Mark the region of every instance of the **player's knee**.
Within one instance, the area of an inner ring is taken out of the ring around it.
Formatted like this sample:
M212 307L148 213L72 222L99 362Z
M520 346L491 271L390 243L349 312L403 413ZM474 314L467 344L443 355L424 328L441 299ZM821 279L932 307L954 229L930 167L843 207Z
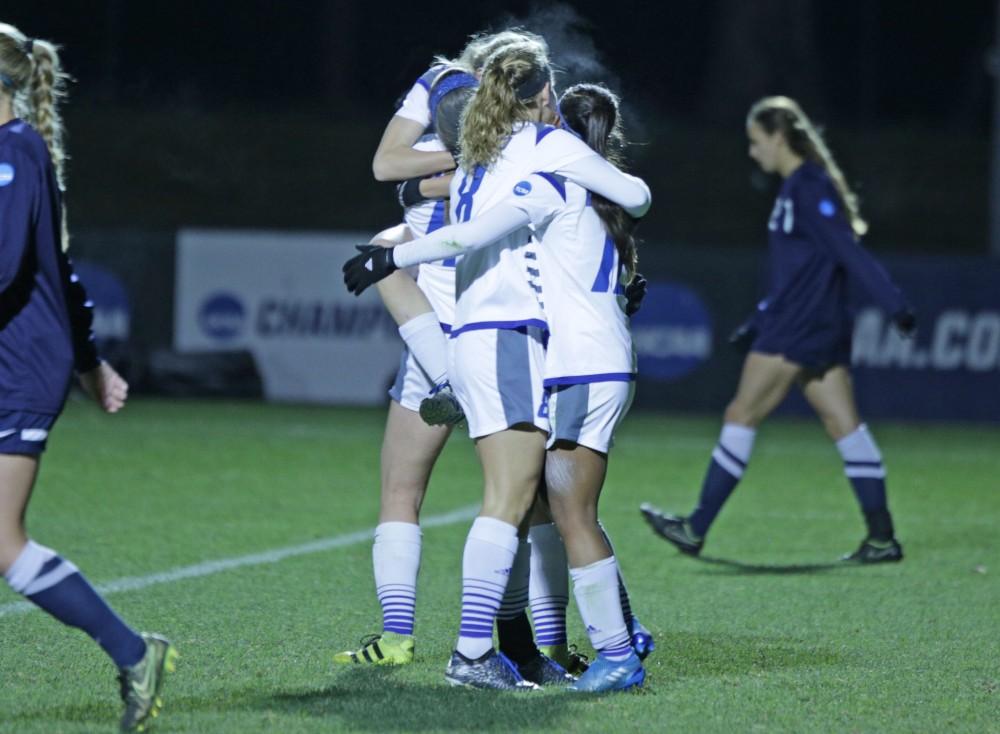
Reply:
M390 481L383 484L381 498L382 507L419 508L426 490L426 483L401 480L396 482Z

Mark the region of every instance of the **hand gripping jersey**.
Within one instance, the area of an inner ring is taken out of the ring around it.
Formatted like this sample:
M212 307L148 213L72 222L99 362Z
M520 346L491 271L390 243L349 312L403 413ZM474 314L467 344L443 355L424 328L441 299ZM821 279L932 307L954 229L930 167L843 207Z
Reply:
M491 328L546 327L541 304L544 297L537 252L530 246L531 230L523 226L485 247L465 254L456 267L456 309L452 337L470 330ZM597 155L577 138L565 131L541 124L521 123L515 129L494 165L487 170L478 165L473 171L458 170L451 186L451 212L455 223L470 221L505 199L516 184L535 170L556 171L581 159Z
M51 415L61 412L74 367L82 373L99 365L91 330L92 308L61 246L61 199L52 162L44 140L26 123L16 118L0 127L0 411L29 411Z
M851 317L848 282L855 281L889 314L895 314L906 308L906 301L881 266L856 238L844 213L839 195L825 170L814 162L805 162L784 181L769 220L769 283L766 297L759 305L755 322L759 332L751 349L761 352L781 354L807 367L850 362Z
M590 192L561 176L540 171L517 183L509 195L509 202L529 215L539 244L539 263L545 278L543 309L550 330L543 381L546 387L606 381L628 381L634 379L635 363L620 281L622 270L617 249L592 205Z

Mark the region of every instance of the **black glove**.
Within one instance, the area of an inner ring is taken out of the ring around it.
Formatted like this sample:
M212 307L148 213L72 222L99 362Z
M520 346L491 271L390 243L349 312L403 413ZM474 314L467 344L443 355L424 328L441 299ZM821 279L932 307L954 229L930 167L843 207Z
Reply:
M754 316L751 316L732 331L728 338L728 342L739 351L743 353L749 352L753 342L757 335L757 328L754 320Z
M625 312L627 316L631 317L638 311L647 292L648 284L645 278L640 273L635 273L631 281L625 288L624 293L626 300Z
M420 191L420 184L424 177L416 177L401 182L397 187L397 195L399 202L405 209L428 200Z
M342 267L345 284L350 292L359 295L371 285L383 279L398 269L392 258L392 249L376 245L359 245L355 248L361 253L349 259Z
M907 307L894 314L892 320L898 332L904 337L912 337L915 333L917 325L916 316L911 308Z

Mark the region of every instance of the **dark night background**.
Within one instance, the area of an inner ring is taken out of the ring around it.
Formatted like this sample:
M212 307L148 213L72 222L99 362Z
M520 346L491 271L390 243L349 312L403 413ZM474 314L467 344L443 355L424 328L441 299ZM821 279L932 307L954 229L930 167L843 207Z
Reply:
M457 54L469 33L519 21L547 37L566 80L605 79L619 89L626 101L634 169L651 183L655 205L642 231L647 240L730 247L762 247L771 190L753 177L742 131L746 109L759 95L781 93L797 97L814 120L824 125L834 153L862 198L863 212L871 221L870 248L906 252L988 253L988 192L993 81L986 63L995 28L995 1L967 0L951 3L893 0L673 0L661 3L583 1L558 5L522 2L439 3L245 0L39 1L5 4L1 17L29 34L61 43L65 67L76 79L66 111L71 160L69 210L75 228L171 231L182 226L373 230L400 219L392 187L372 180L369 161L397 96L424 70L434 53Z

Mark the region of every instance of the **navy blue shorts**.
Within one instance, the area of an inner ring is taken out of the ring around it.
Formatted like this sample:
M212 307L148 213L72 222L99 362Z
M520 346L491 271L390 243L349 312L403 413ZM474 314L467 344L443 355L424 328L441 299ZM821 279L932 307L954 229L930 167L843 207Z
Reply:
M0 454L40 455L45 449L48 435L58 416L54 415L35 413L27 411L0 411Z
M852 348L850 331L839 324L836 328L823 329L815 327L792 334L773 327L759 330L750 348L751 351L782 356L787 360L809 369L821 369L837 365L850 366Z

